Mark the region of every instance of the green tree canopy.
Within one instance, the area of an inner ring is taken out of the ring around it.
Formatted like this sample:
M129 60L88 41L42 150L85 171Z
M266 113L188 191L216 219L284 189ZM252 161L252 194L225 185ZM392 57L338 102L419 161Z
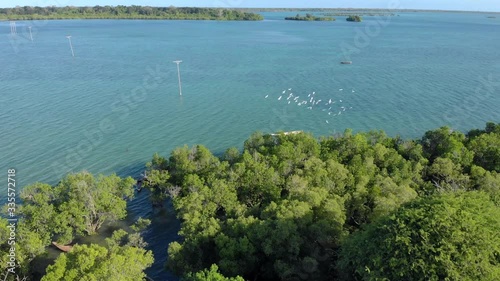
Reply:
M343 245L339 260L337 265L345 280L487 280L500 280L500 212L500 208L494 205L487 194L479 192L457 192L422 198L405 205L396 212L368 225L365 229L349 237Z
M185 277L180 280L184 281L244 281L244 279L240 276L232 278L228 278L219 273L217 265L216 266L215 264L211 266L209 270L207 269L194 273L190 273L185 276Z
M76 281L84 280L93 281L133 281L142 280L146 277L144 270L152 265L154 261L152 251L147 251L140 247L133 246L128 244L122 245L120 242L126 234L123 230L114 233L112 238L108 240L108 246L105 247L94 244L86 245L76 245L67 253L63 253L56 259L55 263L47 268L47 274L40 280L45 281L59 281L57 280Z
M21 193L23 204L20 209L21 220L32 230L40 236L45 245L49 245L51 239L55 237L61 243L70 243L76 235L92 235L102 226L104 222L122 219L126 216L126 198L133 198L133 186L136 182L130 177L123 179L115 175L106 176L100 175L96 177L87 172L66 175L54 188L46 184L38 183L25 187Z

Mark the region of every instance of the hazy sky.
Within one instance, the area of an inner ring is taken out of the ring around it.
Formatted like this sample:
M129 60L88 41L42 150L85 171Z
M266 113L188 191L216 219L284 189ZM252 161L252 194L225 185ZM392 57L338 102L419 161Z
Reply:
M308 7L331 8L343 7L364 8L386 8L392 5L402 8L458 10L491 11L495 11L500 12L500 0L359 0L355 1L349 0L304 0L300 1L294 0L146 0L142 1L134 0L0 0L0 7L29 6L68 6L121 5L125 5L176 6L228 7Z

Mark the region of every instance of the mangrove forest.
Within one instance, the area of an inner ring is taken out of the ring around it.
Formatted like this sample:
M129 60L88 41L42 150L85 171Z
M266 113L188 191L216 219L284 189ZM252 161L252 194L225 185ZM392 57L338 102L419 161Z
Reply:
M263 17L259 14L228 9L218 8L173 7L175 6L165 7L135 6L136 5L128 6L119 5L117 6L72 7L57 7L53 6L47 7L35 7L29 6L10 8L0 8L0 20L31 20L54 19L147 19L170 20L233 20L250 21L263 20Z
M500 280L500 134L500 124L489 122L484 129L475 129L464 133L446 126L425 132L418 140L387 136L383 131L355 132L346 129L344 133L318 138L306 132L269 134L256 132L245 141L242 148L233 147L216 156L202 144L177 148L168 155L155 154L145 166L144 191L149 193L151 204L161 205L169 200L181 224L180 239L171 243L167 249L153 249L155 256L168 257L165 269L174 272L183 280L348 280ZM104 224L125 219L127 212L127 202L133 198L136 179L114 175L93 175L86 171L67 175L55 185L36 183L23 187L17 225L17 263L13 265L20 279L8 273L10 266L8 262L10 225L7 219L0 219L0 248L2 260L0 267L4 280L127 280L134 281L147 279L144 270L153 264L153 254L141 234L150 224L149 218L140 218L129 228L116 230L101 243L74 243L78 238L97 234ZM67 253L62 253L39 275L33 269L52 242L73 246Z

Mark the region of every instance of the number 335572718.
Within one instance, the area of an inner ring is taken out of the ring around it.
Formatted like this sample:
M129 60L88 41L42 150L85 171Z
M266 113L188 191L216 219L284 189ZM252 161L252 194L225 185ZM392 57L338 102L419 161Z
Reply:
M7 183L8 181L8 191L7 195L8 207L16 208L15 207L15 199L16 193L15 186L16 188L15 181L15 170L13 169L9 169L8 172Z

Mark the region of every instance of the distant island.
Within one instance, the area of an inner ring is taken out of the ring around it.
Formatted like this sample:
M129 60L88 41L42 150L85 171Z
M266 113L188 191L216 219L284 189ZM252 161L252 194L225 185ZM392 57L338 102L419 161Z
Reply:
M236 10L248 12L310 12L338 13L344 16L350 14L354 14L365 15L369 14L378 15L386 15L389 13L393 14L398 13L416 13L420 12L431 13L472 13L495 14L500 14L500 12L482 11L475 11L453 10L440 10L418 9L398 9L376 8L233 8Z
M176 7L172 6L168 7L130 6L124 6L120 5L118 6L66 7L33 7L29 6L10 8L4 8L0 9L0 20L25 20L66 19L146 19L169 20L223 20L246 21L256 21L263 20L263 17L259 14L235 10L216 8L204 8Z
M361 16L355 15L352 15L348 16L346 20L352 22L361 22L362 20Z
M336 19L332 17L317 17L311 14L307 13L305 16L301 16L298 14L294 17L285 17L285 20L305 21L335 21Z
M367 11L355 11L355 13L361 16L396 16L396 14L394 13L383 12ZM341 12L337 12L331 13L332 12L326 13L322 13L323 16L349 16L353 14L353 12L347 12L339 11Z

